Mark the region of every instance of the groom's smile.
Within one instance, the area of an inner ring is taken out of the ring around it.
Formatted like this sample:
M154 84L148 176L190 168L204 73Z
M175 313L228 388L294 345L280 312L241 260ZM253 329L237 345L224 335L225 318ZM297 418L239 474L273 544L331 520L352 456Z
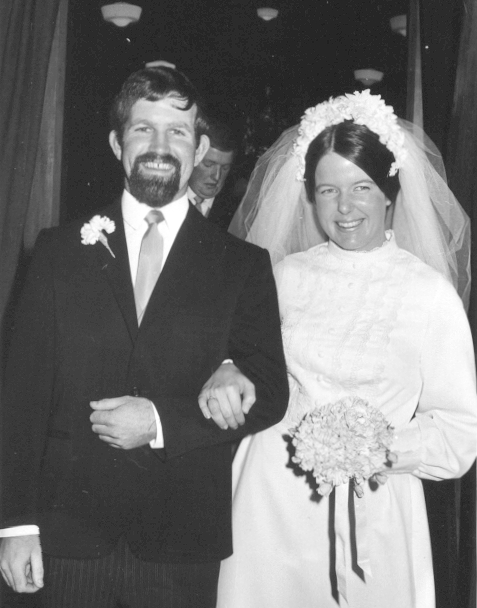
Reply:
M161 176L165 178L172 176L180 166L180 161L171 155L165 155L161 156L150 153L136 158L135 165L138 164L141 171L146 176Z

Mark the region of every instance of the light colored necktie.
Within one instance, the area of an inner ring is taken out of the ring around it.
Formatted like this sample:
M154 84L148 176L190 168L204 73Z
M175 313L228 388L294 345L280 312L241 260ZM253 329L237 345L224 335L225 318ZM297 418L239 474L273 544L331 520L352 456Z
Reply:
M194 203L196 207L203 216L207 215L206 214L206 210L203 206L204 202L205 204L205 199L197 195L195 197Z
M160 222L164 220L163 214L157 210L151 210L145 218L148 226L141 243L136 280L134 290L138 324L140 324L146 307L150 297L161 271L163 254L163 239L157 227Z

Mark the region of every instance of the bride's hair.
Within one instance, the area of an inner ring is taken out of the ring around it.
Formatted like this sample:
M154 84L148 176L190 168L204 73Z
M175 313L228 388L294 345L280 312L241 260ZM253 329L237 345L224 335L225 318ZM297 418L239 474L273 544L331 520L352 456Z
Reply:
M333 152L352 162L367 174L377 185L385 195L387 199L394 203L400 188L398 174L389 177L390 166L395 160L394 156L390 150L380 142L378 136L366 126L358 124L352 121L347 121L327 127L311 142L305 157L305 170L304 174L306 194L310 202L315 202L315 176L316 168L323 156Z

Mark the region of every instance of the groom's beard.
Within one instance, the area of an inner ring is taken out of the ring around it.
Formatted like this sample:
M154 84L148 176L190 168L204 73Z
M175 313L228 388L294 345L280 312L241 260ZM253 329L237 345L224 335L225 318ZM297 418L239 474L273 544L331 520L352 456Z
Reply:
M130 192L134 198L140 202L156 208L166 205L172 201L180 188L181 168L180 160L170 154L159 155L151 152L140 155L136 158L130 175L128 180ZM173 173L169 178L165 178L156 176L145 175L141 169L141 164L147 162L163 162L173 165L175 169Z

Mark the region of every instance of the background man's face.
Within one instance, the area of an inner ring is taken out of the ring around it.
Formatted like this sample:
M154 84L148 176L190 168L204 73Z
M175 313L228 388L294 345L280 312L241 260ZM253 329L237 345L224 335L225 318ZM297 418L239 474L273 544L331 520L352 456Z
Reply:
M200 163L194 169L190 179L189 184L192 189L196 194L205 199L215 197L221 190L224 184L233 162L234 152L230 151L226 152L210 147Z
M186 192L188 181L193 169L202 159L208 147L208 138L203 135L198 147L196 147L195 126L196 106L183 110L184 102L172 97L167 97L157 101L139 100L132 106L129 118L124 128L121 145L115 132L110 133L110 143L114 153L123 165L126 177L126 189L139 200L153 206L161 206L179 198Z

